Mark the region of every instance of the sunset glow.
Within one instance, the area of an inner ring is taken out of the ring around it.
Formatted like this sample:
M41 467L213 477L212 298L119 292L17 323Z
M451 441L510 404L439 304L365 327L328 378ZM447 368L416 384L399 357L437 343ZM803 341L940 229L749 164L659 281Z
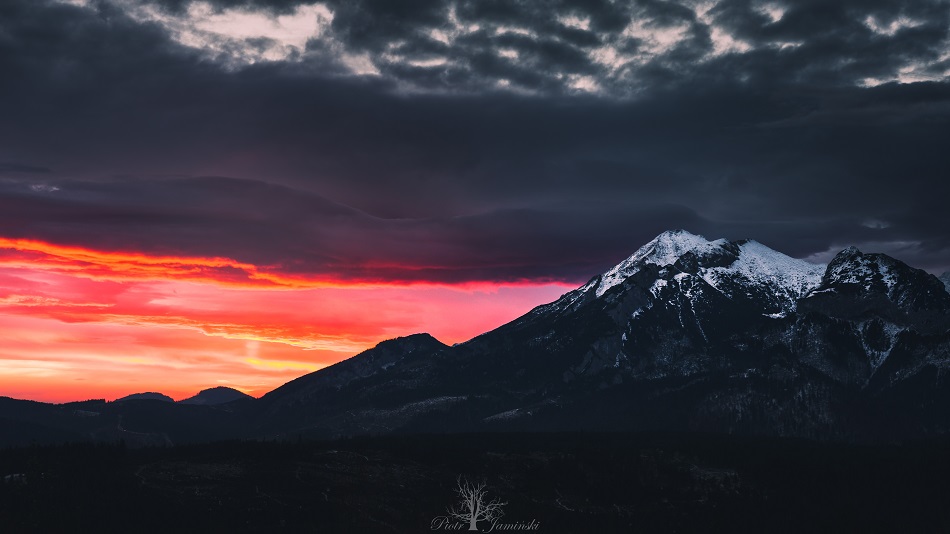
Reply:
M224 384L258 396L302 374L325 367L390 338L427 331L445 343L459 343L517 317L534 306L554 299L569 288L561 284L469 284L457 286L423 283L413 285L344 281L285 274L228 258L156 256L133 252L96 250L21 239L0 239L0 334L5 341L0 349L0 395L57 402L90 398L116 398L133 392L160 391L179 400L205 388Z

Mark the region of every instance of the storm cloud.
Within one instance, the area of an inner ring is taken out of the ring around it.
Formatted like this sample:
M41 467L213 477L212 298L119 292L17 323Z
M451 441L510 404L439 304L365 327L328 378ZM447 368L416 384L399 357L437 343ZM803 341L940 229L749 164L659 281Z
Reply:
M626 256L663 229L682 228L714 238L752 238L790 254L820 260L849 244L890 254L933 273L950 269L950 186L945 146L950 118L950 5L946 2L754 2L737 0L665 2L373 1L309 3L278 1L11 0L0 5L0 221L4 236L108 249L225 256L300 273L366 280L445 282L543 280L581 282Z

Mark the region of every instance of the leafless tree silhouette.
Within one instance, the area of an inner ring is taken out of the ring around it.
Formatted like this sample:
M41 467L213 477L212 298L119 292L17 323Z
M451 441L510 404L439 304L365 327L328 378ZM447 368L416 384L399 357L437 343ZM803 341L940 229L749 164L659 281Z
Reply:
M462 522L468 522L470 531L478 531L477 523L484 520L491 521L501 518L504 514L502 507L508 504L497 499L488 500L485 489L487 483L483 482L475 484L460 476L457 481L457 490L460 500L458 504L448 509L449 516Z

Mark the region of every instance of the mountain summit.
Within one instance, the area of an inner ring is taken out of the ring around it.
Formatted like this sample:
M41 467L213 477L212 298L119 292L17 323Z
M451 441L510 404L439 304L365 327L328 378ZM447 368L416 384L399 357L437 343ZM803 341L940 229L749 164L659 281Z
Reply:
M795 309L795 301L820 284L826 266L788 257L752 240L731 242L724 239L711 241L682 230L664 232L621 263L593 279L576 291L568 294L568 307L602 297L612 289L622 285L639 273L647 271L654 282L650 289L654 296L663 298L660 294L670 295L671 291L686 292L691 301L697 291L713 290L732 300L757 299L764 315L782 315ZM552 305L564 306L563 299Z
M825 267L788 257L754 241L748 240L733 242L722 239L711 241L683 230L664 232L642 247L630 257L582 287L582 291L594 290L596 297L600 296L649 265L672 269L680 273L699 276L713 287L728 286L732 283L738 282L771 288L789 298L797 298L820 282Z

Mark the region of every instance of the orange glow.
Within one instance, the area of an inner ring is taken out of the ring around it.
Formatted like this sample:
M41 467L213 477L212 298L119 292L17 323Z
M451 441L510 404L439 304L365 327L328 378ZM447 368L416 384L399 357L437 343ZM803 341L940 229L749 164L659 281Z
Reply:
M293 378L344 359L389 338L426 331L448 344L466 340L515 318L536 305L553 300L567 289L563 284L524 282L512 285L484 282L457 285L372 283L293 276L228 258L159 256L130 252L107 252L20 239L0 239L0 378L0 395L57 402L89 398L113 399L133 392L160 391L180 400L210 386L225 385L259 396Z
M176 279L240 287L258 287L297 288L334 286L333 282L292 277L263 271L254 265L226 258L213 257L150 256L145 254L125 252L105 252L78 247L62 246L35 240L0 238L0 249L16 252L0 258L0 265L11 267L34 268L64 272L95 279L126 280L151 280Z

